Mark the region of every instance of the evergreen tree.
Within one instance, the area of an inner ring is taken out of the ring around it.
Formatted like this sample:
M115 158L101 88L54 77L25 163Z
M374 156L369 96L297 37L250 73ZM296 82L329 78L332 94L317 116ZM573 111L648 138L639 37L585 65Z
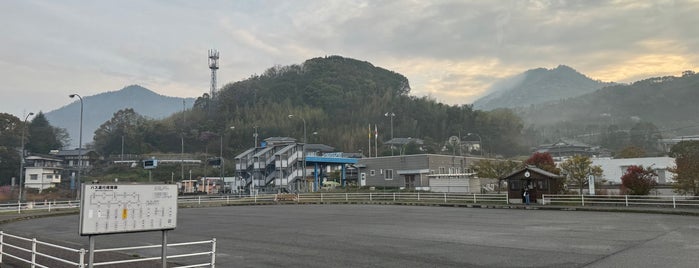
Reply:
M61 137L65 137L66 130L59 130L58 128L51 126L43 113L39 112L32 120L28 127L29 138L26 148L29 152L39 154L47 154L52 150L58 150L64 148L64 142L59 139Z

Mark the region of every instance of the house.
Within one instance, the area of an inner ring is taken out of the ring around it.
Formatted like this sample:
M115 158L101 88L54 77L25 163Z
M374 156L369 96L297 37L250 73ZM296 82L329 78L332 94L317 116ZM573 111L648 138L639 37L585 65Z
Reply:
M552 156L555 161L561 161L576 155L579 155L591 157L598 157L607 156L611 153L598 147L594 147L590 145L580 142L573 140L562 139L552 144L543 144L536 148L535 152L540 153L548 153Z
M642 166L645 168L650 167L655 171L658 176L656 181L660 184L668 184L674 182L673 178L675 174L669 171L669 168L675 166L675 159L670 157L647 157L643 158L625 158L621 159L603 158L592 158L592 165L598 165L602 168L603 172L602 178L612 184L621 184L621 178L626 172L627 168L634 165L638 166Z
M555 194L559 192L565 181L565 177L564 177L530 165L514 172L502 179L507 182L508 196L510 203L523 203L523 194L526 189L529 192L530 202L536 203L541 199L543 194Z
M659 149L666 153L670 152L673 146L683 141L699 141L699 135L691 135L689 136L682 136L673 138L663 139L659 139L658 142Z
M82 153L80 149L72 149L70 150L55 150L50 153L53 156L63 160L64 167L66 171L72 173L77 171L79 167L78 164L80 158L81 165L80 165L83 170L90 169L93 164L100 159L100 155L95 151L91 149L82 149Z
M405 153L406 147L408 145L412 143L416 144L421 149L419 150L424 151L422 147L423 144L424 146L424 142L422 139L407 137L409 138L393 138L386 142L384 142L384 145L387 145L392 151L395 150L397 151L396 154L401 155Z
M428 191L481 193L481 184L480 179L476 177L472 167L474 163L482 158L447 155L425 154L405 155L368 158L361 158L355 166L359 169L363 186L396 188L408 190L419 190Z
M80 149L64 150L57 150L51 151L51 155L62 160L63 162L64 173L62 174L65 176L74 176L78 172L78 168L83 170L81 174L85 174L85 170L89 170L99 159L100 161L100 156L95 150L82 148L82 153ZM81 162L80 166L77 165Z
M54 187L61 182L61 174L63 170L63 159L51 156L32 155L25 158L27 163L25 167L26 178L24 184L24 188L36 189L40 192L45 189Z

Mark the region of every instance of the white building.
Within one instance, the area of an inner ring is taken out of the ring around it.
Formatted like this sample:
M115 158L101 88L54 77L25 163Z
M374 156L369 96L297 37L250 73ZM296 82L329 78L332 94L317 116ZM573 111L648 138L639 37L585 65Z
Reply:
M25 178L24 187L30 189L38 189L40 193L42 190L54 187L61 182L61 173L63 169L62 164L63 160L55 157L39 156L34 155L26 157Z
M626 158L622 159L600 158L592 158L592 165L600 165L603 171L603 176L602 178L613 184L621 184L621 178L625 173L628 167L633 165L642 166L645 168L650 167L658 174L658 184L665 184L674 182L673 178L675 174L669 171L667 169L675 166L675 159L670 157L649 157L645 158Z

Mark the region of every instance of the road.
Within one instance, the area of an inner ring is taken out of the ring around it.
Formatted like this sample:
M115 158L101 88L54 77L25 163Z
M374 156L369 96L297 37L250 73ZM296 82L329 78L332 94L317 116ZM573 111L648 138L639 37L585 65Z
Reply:
M265 205L179 209L178 228L167 235L170 243L204 240L217 237L217 267L695 267L699 261L699 218L690 216L626 213L506 209L459 208L380 205ZM2 225L0 229L11 233L58 241L63 245L87 248L88 238L78 236L78 215L35 219ZM101 236L97 237L97 248L155 244L160 242L160 232L152 232ZM159 250L154 250L146 253L157 256Z

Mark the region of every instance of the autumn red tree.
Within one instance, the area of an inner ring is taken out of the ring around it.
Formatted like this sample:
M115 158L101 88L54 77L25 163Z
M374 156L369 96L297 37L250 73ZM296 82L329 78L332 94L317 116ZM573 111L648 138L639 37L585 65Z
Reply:
M549 153L542 153L536 152L524 162L527 165L533 165L539 168L552 173L556 174L560 174L560 169L556 167L556 165L552 157Z
M625 194L634 195L648 195L653 188L657 185L656 179L657 173L653 171L650 167L644 169L643 165L639 166L634 165L628 167L625 173L621 178L622 183L621 186L621 192Z

